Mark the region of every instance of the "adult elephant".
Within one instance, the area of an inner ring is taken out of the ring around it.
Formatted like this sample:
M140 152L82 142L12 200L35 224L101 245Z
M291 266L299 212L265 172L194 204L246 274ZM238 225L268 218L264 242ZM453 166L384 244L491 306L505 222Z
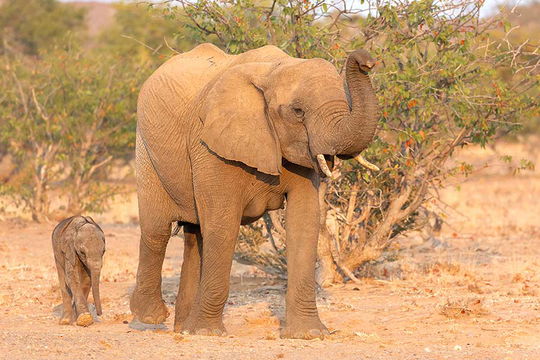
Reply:
M147 323L161 323L169 316L161 295L161 271L167 244L171 234L171 222L177 221L184 226L185 242L184 259L176 304L174 330L198 334L221 335L225 330L222 320L224 305L228 297L231 263L240 225L255 221L267 211L280 208L287 198L286 214L288 282L286 301L286 324L282 331L282 337L299 338L324 337L328 330L321 322L317 311L314 273L319 225L318 187L321 176L329 175L334 155L351 157L359 154L373 138L378 116L377 102L367 73L375 63L366 51L357 50L348 57L346 64L346 86L333 65L322 59L307 60L292 58L274 46L267 46L238 55L229 55L210 44L202 44L188 52L174 57L161 66L145 83L139 95L136 154L136 167L141 233L139 263L135 290L131 298L131 310L140 321Z

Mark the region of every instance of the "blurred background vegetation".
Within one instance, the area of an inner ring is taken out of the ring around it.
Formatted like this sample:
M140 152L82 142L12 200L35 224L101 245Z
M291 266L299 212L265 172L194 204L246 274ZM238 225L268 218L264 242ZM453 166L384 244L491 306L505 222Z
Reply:
M126 191L125 183L133 183L133 173L117 170L128 167L133 156L137 91L150 73L167 59L202 42L212 42L233 55L268 44L277 45L294 57L324 57L340 70L348 51L361 47L368 49L380 62L372 76L382 107L378 136L365 155L383 170L377 173L367 172L352 161L337 162L334 179L321 186L321 224L319 282L324 285L356 278L354 274L364 263L390 257L394 238L401 233L430 224L436 227L440 220L429 205L437 198L437 189L450 177L466 175L473 170L471 164L451 162L454 150L473 143L485 146L502 137L517 140L528 134L540 132L539 93L540 3L534 2L515 8L502 8L500 12L481 19L482 1L468 0L437 1L431 0L406 1L222 0L165 1L143 4L84 2L59 2L55 0L0 0L0 150L0 195L41 223L79 212L102 212L112 198ZM276 211L241 231L236 260L256 265L267 272L280 275L286 270L282 214ZM515 170L533 167L528 161L521 161Z

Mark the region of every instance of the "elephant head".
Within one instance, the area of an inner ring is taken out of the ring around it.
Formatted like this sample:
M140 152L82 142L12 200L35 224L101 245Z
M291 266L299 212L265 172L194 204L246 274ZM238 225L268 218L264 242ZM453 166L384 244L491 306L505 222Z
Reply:
M277 175L281 173L282 159L317 170L328 176L332 175L325 160L331 161L335 155L345 158L357 156L367 147L374 135L378 117L378 105L368 74L375 62L365 50L357 50L348 57L345 67L345 84L333 65L323 59L312 59L308 60L285 58L269 62L253 62L235 65L224 72L210 87L200 118L203 122L202 141L214 152L225 159L239 161L268 174ZM375 167L367 162L363 165Z
M105 250L105 240L104 235L100 227L89 217L81 217L77 219L78 223L73 224L76 230L76 234L73 243L74 251L86 268L90 274L92 291L97 314L101 316L102 312L99 288L100 274L103 262L103 257Z

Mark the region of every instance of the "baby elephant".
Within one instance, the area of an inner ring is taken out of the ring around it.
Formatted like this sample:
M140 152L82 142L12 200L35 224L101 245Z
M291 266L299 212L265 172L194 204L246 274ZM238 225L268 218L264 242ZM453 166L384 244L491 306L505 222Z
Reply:
M93 320L88 308L87 298L91 287L97 314L101 316L102 312L99 291L99 281L103 255L105 251L105 240L103 231L90 216L73 216L62 221L56 226L52 234L52 242L63 301L63 314L60 320L60 325L71 324L76 320L76 324L80 326L88 326L92 324Z

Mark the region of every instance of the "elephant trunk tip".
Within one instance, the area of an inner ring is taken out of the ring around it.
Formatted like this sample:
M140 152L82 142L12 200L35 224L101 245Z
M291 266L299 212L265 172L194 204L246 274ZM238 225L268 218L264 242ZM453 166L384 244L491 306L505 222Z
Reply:
M92 292L97 315L100 316L102 315L102 310L100 297L99 284L99 276L100 276L99 272L96 272L92 274Z
M96 313L99 317L100 316L102 315L102 311L101 304L98 302L96 302Z

